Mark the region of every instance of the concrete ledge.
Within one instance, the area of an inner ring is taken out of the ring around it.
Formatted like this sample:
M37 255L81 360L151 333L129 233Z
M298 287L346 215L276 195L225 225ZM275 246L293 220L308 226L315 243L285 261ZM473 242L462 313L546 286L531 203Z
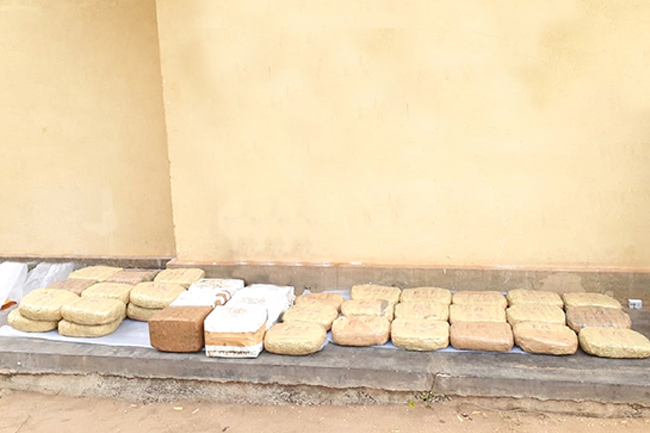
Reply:
M0 255L0 262L7 261L12 261L26 263L35 265L40 262L56 263L71 262L89 266L94 265L101 265L130 268L164 269L172 257L154 256L156 257L127 257L105 256L87 256L65 255L60 256L38 255Z

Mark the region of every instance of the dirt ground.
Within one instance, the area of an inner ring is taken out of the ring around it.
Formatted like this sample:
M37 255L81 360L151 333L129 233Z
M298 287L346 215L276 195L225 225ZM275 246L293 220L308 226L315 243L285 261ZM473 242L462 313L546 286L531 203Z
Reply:
M614 430L634 433L650 431L650 418L594 418L514 411L496 411L450 401L427 405L423 403L385 406L322 406L318 407L229 405L206 403L192 403L136 405L120 401L89 398L75 398L16 392L4 392L0 398L0 433L57 432L85 432L100 433L105 432L148 433L185 432L189 433L212 432L236 433L241 432L371 432L402 433L430 431L455 433L472 432L511 432L534 433L540 432L608 433Z

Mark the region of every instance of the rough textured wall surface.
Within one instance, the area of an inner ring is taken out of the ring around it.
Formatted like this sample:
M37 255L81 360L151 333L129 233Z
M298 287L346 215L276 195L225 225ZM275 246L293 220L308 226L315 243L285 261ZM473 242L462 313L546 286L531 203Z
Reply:
M64 0L0 0L0 177L0 254L155 256L174 254L174 244L166 138L158 46L155 2L151 0L136 1Z

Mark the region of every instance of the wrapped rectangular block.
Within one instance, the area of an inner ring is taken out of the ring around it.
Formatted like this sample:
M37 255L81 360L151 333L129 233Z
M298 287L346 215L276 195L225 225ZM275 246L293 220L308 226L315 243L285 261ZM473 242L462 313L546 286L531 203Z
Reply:
M88 288L96 284L97 282L96 280L74 279L65 279L67 280L52 282L47 288L53 289L66 290L74 293L80 295Z
M391 325L391 338L393 345L407 350L418 351L432 351L446 348L449 344L449 325L446 321L442 321L431 319L412 319L396 318Z
M507 300L500 292L494 291L460 291L454 293L452 297L452 304L467 305L492 305L497 306L503 309L507 308Z
M450 331L450 337L451 345L457 349L498 352L506 352L512 349L514 342L512 330L510 325L506 323L488 322L460 322L452 324Z
M573 331L578 332L582 329L588 327L596 327L627 328L631 328L631 320L629 315L618 309L612 308L607 308L587 306L583 307L571 307L567 309L567 324Z
M564 302L558 293L543 291L516 289L517 290L512 290L507 293L507 299L510 306L525 304L544 304L556 306L563 309Z
M622 309L621 304L615 299L603 294L590 292L573 292L571 293L564 293L562 296L566 308L589 306L607 308Z
M194 283L193 282L189 289L200 290L230 289L228 290L232 293L244 288L245 284L244 280L240 279L207 279L203 278Z
M357 316L347 317L343 316L336 319L332 326L332 338L334 343L343 346L362 346L383 345L389 340L390 332L390 323L386 318L377 316Z
M79 299L77 295L68 291L53 289L36 289L28 294L19 305L20 314L29 319L41 321L57 321L61 320L61 308L65 305L73 302Z
M160 283L166 283L180 285L187 289L191 284L200 280L206 275L204 270L197 268L180 268L178 269L167 269L162 271L156 275L153 282Z
M112 275L122 270L122 268L113 267L105 266L90 266L78 270L73 272L69 276L69 278L78 279L85 279L94 280L102 282Z
M128 284L134 285L138 284L142 282L147 282L152 281L161 270L133 269L125 269L110 276L106 279L106 282L110 282Z
M452 296L451 292L447 289L435 287L418 287L416 288L412 288L404 289L401 294L400 302L418 302L422 301L429 302L436 302L448 305L451 305Z
M120 319L107 324L97 325L86 325L78 324L65 320L61 320L58 325L59 334L64 336L85 338L92 337L99 337L109 335L116 331L122 322L121 317Z
M372 299L358 299L354 300L346 301L342 304L341 309L342 314L347 317L358 316L372 316L383 317L392 322L394 315L394 304L386 300Z
M326 330L330 329L333 321L338 317L339 313L333 306L324 304L316 303L312 304L308 303L304 303L299 305L295 305L288 309L282 316L282 321L290 323L294 322L311 323L315 323L321 326Z
M197 307L202 306L214 307L217 305L222 305L222 299L217 297L215 293L209 292L194 292L184 291L173 301L170 304L170 306L179 306L177 307L186 306L188 307L193 306Z
M174 307L170 306L158 312L148 320L149 327L150 341L152 347L164 352L173 352L180 353L199 352L204 346L204 321L208 314L212 313L212 307L192 306Z
M508 323L513 326L518 323L523 322L534 322L555 323L563 325L565 324L565 315L563 310L557 306L545 304L518 304L508 308L506 312Z
M646 358L650 357L650 341L643 335L630 329L618 328L603 328L591 327L582 329L579 333L579 340L582 350L592 355L608 358Z
M558 355L572 355L577 351L578 343L578 337L572 330L563 324L531 322L520 322L513 326L513 331L515 342L522 350L531 353Z
M328 292L323 292L321 293L310 293L301 295L297 297L295 303L299 305L306 303L313 303L324 304L332 306L338 310L336 311L340 311L342 303L346 300L342 295L338 293Z
M119 300L107 298L91 298L80 298L62 307L61 314L64 320L84 325L100 325L110 323L118 320L122 320L125 316L126 305Z
M21 315L19 309L17 308L9 313L7 320L10 327L23 332L46 332L57 329L58 321L38 321L27 318Z
M229 304L225 306L215 308L206 318L204 324L204 330L206 353L207 357L242 358L256 358L263 349L263 338L265 333L267 320L267 309L261 305L237 304L233 305Z
M132 290L130 296L130 302L140 307L150 309L161 309L166 307L178 297L182 293L186 291L182 285L169 283L146 282L136 285Z
M395 306L395 318L416 319L423 319L430 318L439 321L447 321L449 317L449 306L438 302L420 301L413 302L409 301L405 302L401 302Z
M506 310L499 305L492 305L452 304L449 308L449 321L453 324L459 322L506 322Z
M385 286L370 284L364 284L362 285L356 285L351 288L351 293L350 298L353 300L369 299L374 300L385 300L393 304L395 304L399 302L401 294L401 289L397 287Z
M118 300L126 304L130 301L130 294L134 286L128 284L114 283L98 283L83 291L81 295L83 298L90 297L106 298Z
M286 287L266 285L253 285L240 290L232 298L227 305L236 304L261 305L267 309L267 329L277 322L281 314L285 311L292 305L293 299L293 287Z
M296 298L295 293L295 288L291 286L279 286L267 284L254 284L244 288L240 290L243 296L249 296L252 294L265 294L269 293L280 294L283 296L286 301L286 305L285 310L292 305L293 305Z
M158 312L162 311L162 309L152 309L140 307L132 303L128 303L126 311L127 317L133 320L147 322Z
M264 337L264 347L268 352L281 355L287 355L302 356L311 354L320 350L323 346L326 336L326 332L324 328L316 323L298 322L286 322L273 325L266 333ZM335 307L327 306L330 309Z

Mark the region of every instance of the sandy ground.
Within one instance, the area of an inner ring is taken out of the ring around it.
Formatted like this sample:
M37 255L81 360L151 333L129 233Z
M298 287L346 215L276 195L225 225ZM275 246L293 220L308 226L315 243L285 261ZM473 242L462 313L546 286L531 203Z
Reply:
M452 400L428 405L424 403L384 406L324 406L318 407L229 405L205 403L192 403L136 405L119 401L89 398L74 398L17 392L4 392L0 398L0 433L55 432L90 432L94 433L111 432L155 433L176 432L198 433L203 432L337 432L372 432L401 433L430 431L455 433L472 432L511 432L534 433L538 432L607 433L613 431L650 432L650 419L632 418L612 418L604 419L552 414L485 410L475 406L458 404Z

